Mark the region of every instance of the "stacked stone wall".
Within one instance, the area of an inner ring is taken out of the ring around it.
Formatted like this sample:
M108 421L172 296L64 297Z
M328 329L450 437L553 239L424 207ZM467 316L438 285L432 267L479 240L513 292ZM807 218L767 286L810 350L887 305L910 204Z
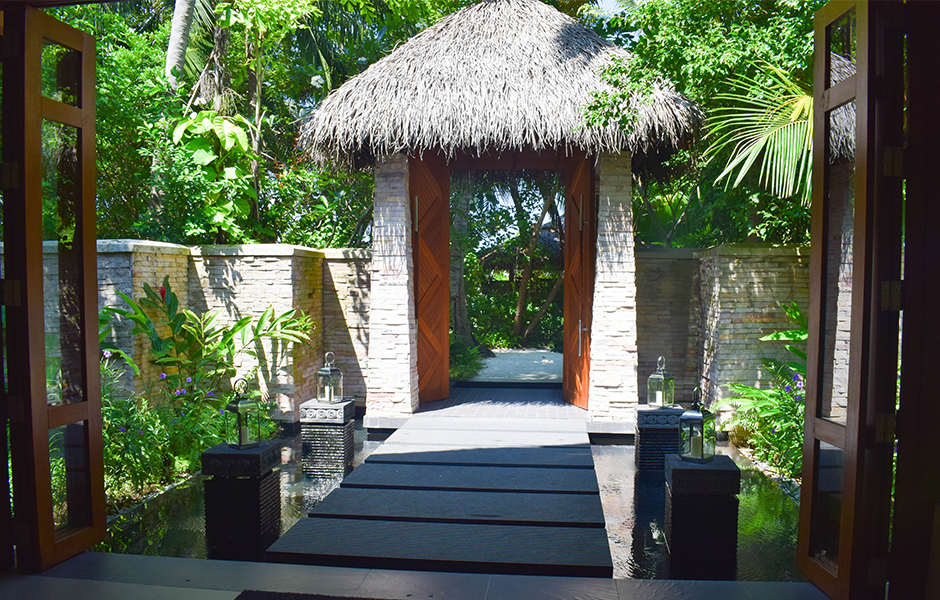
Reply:
M371 303L371 251L363 249L323 249L323 345L324 352L332 351L335 355L336 365L344 374L344 395L355 400L360 405L364 405L367 391L369 328L369 315Z
M657 361L660 356L664 358L667 370L675 378L675 399L682 402L691 401L692 391L699 384L698 369L698 341L700 332L699 305L699 261L690 249L665 249L657 251L640 251L636 253L637 276L637 297L638 397L640 405L647 403L647 378L657 369Z
M808 310L809 286L809 247L772 247L744 244L729 244L698 253L701 280L700 315L702 326L698 356L703 389L709 401L717 406L730 395L729 384L738 383L766 388L772 386L772 378L759 359L767 357L786 361L792 359L782 343L758 341L763 335L793 327L780 305L795 300L804 312Z
M593 420L624 420L632 418L637 396L637 288L632 216L632 178L630 169L631 155L626 153L618 155L604 155L597 166L598 182L598 205L595 277L592 313L588 410Z
M299 403L315 397L315 372L322 364L322 255L318 252L293 246L272 244L259 244L240 246L206 246L193 249L190 277L190 303L196 312L215 311L225 316L225 321L230 324L244 317L258 318L271 306L275 316L292 309L298 309L314 317L315 328L308 345L295 345L290 353L284 342L277 340L264 340L264 360L260 362L245 354L236 366L239 376L247 376L257 369L257 377L263 394L276 403L275 418L290 421L299 421Z

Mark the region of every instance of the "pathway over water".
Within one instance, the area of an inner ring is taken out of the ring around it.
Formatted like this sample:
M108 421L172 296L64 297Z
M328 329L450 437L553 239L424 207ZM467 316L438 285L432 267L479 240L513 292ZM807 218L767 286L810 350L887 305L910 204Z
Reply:
M387 440L330 495L268 550L269 560L307 564L463 572L612 577L612 563L583 410L561 403L559 390L457 389L450 399L425 406Z

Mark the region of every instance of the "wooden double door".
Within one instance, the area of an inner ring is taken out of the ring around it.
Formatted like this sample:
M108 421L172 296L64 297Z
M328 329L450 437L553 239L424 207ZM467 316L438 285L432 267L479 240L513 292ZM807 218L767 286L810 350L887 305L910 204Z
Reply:
M409 187L411 198L415 307L417 327L417 362L420 403L448 398L449 394L449 302L450 238L449 179L452 166L440 157L426 156L422 159L412 158L409 163ZM565 184L563 389L565 401L587 409L590 354L591 303L593 290L596 226L594 187L594 170L589 157L581 156L564 160L482 160L456 163L457 168L477 169L526 168L561 170Z

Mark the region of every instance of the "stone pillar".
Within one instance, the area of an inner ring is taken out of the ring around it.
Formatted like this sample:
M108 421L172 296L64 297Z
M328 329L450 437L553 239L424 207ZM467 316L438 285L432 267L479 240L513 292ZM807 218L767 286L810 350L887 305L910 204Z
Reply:
M588 409L593 420L633 420L633 412L638 400L637 366L636 275L632 217L632 192L631 155L626 153L601 156L597 170L599 180L596 264L591 341L590 383Z
M409 201L409 159L401 153L379 159L375 167L375 184L372 261L371 266L371 301L368 358L369 372L364 425L368 428L396 428L418 408L417 337L414 304L414 264L412 258L412 225Z

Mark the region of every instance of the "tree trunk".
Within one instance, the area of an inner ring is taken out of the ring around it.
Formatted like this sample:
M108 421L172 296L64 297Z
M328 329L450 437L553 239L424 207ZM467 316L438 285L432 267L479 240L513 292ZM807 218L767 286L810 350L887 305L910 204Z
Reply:
M165 69L165 74L171 87L175 91L178 87L177 73L182 73L185 63L185 57L190 38L190 32L194 15L194 7L196 0L176 0L174 10L166 56Z
M527 297L527 285L531 277L534 266L535 251L545 218L554 203L555 188L548 188L540 180L539 187L544 203L539 218L532 226L529 243L525 251L526 264L519 282L517 300L514 316L512 330L514 335L521 336L523 324L522 320Z

